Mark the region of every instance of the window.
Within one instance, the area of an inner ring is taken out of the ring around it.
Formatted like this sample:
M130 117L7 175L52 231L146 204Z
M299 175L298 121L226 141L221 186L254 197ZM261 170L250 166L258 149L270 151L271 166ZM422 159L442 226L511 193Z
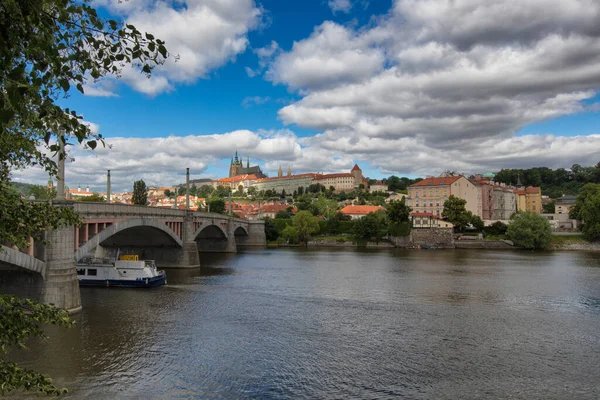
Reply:
M88 269L87 271L87 275L90 276L97 276L97 269Z
M430 201L429 206L432 207L433 207L433 201Z
M79 269L77 269L77 275L85 275L85 269L83 268Z

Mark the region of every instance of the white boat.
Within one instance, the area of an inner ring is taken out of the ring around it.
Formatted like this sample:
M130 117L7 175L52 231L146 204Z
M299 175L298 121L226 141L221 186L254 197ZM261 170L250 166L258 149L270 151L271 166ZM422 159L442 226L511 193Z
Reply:
M138 260L137 256L131 255L125 255L116 260L107 258L99 259L92 257L85 257L76 262L77 275L80 286L131 287L154 287L166 284L166 272L157 270L154 260Z

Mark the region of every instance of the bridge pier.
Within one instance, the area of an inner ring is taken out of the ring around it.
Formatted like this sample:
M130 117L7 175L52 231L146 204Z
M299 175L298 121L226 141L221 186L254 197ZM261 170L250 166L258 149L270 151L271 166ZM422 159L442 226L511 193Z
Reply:
M182 239L183 243L182 256L180 264L180 268L200 268L200 263L198 249L194 234L195 234L195 229L193 212L187 211L184 219L183 226Z
M45 260L46 268L40 294L40 302L48 304L51 303L58 307L66 310L70 313L75 313L80 311L82 307L79 287L73 255L74 231L73 227L71 226L44 233L47 244L45 250Z

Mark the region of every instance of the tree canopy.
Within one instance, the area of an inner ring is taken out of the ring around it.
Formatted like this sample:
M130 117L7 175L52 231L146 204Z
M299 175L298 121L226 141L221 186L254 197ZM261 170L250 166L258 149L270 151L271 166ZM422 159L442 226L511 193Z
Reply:
M318 220L311 212L304 210L306 211L299 211L292 219L292 226L296 228L298 234L298 238L301 242L305 243L310 239L311 235L319 231L319 225Z
M454 229L458 231L464 230L470 223L473 216L471 212L466 209L466 200L457 197L451 194L444 204L444 207L442 213L442 217L446 218L450 222L454 224Z
M516 245L528 249L543 249L550 246L552 235L552 230L549 221L544 217L539 214L528 212L514 214L508 226L506 234Z
M570 217L574 219L582 220L583 222L582 232L588 240L596 240L600 239L600 184L586 184L581 190L576 200L575 206L570 211Z
M148 203L148 189L144 181L145 180L139 180L134 182L133 189L132 203L136 205L146 206Z

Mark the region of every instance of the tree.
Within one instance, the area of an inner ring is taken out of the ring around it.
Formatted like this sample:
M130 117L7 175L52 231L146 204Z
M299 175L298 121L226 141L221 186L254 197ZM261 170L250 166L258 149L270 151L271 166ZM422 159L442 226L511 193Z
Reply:
M198 189L197 194L197 196L201 198L207 198L213 193L214 189L211 185L203 185Z
M575 206L570 211L570 218L581 220L583 221L582 233L589 240L596 240L600 239L600 184L590 184L592 183L584 185L576 200Z
M553 199L553 201L543 204L542 209L543 209L543 213L551 213L551 214L555 213L555 209L556 203Z
M334 215L338 207L337 201L333 200L329 200L323 195L319 195L316 201L312 202L311 205L314 206L316 213L315 215L322 215L325 217L329 218Z
M32 185L28 191L28 196L33 196L37 200L45 200L54 199L56 196L56 190L53 188L51 191L48 187L40 185Z
M134 182L133 188L133 192L132 203L135 205L147 206L148 202L148 188L143 180L139 180Z
M278 239L279 235L277 228L274 222L270 217L266 217L264 220L265 224L264 226L265 228L265 232L266 240L269 241L274 241Z
M549 221L544 217L538 214L529 212L515 214L508 225L507 236L518 246L528 249L542 249L546 248L550 245L552 236L552 230Z
M77 201L84 202L102 202L106 201L104 197L99 194L95 192L90 196L82 197L78 199L77 200Z
M215 191L213 191L212 195L215 196L219 197L221 198L226 197L231 193L231 189L229 186L227 187L220 185L218 185Z
M497 221L495 222L489 226L484 228L484 230L487 234L494 235L503 235L506 233L508 226L502 222L501 221Z
M410 214L412 210L409 206L406 205L405 198L400 199L402 200L394 200L390 201L389 206L388 204L387 211L388 219L392 222L398 223L399 222L408 222L410 218Z
M354 235L357 240L368 240L374 238L378 242L385 233L387 225L384 212L380 211L376 212L372 212L355 221L354 228Z
M471 218L470 223L473 227L476 230L480 232L484 229L485 225L481 217L480 217L476 215L471 215Z
M224 214L225 212L225 201L221 198L212 198L206 202L210 210L210 212Z
M472 217L472 213L466 210L466 200L450 195L448 199L444 204L442 215L445 218L450 222L454 224L454 230L461 231L468 226L471 221Z
M45 338L42 324L54 324L64 327L70 327L72 324L66 311L58 309L51 305L46 305L27 299L22 299L12 295L0 294L0 344L0 355L6 355L12 346L24 348L28 338L33 337ZM16 363L0 358L0 393L4 395L14 390L21 389L31 390L54 395L66 393L67 389L60 389L53 384L52 380L37 372L19 367Z
M301 242L307 243L310 239L311 235L317 232L319 228L318 219L314 216L308 211L299 211L292 219L292 225L296 228L298 233L298 237Z
M289 244L290 243L294 244L299 242L300 241L299 236L299 232L297 227L292 225L288 225L281 231L281 236L287 240Z
M251 185L248 189L247 194L250 196L256 196L257 192L257 191L256 187L252 186Z

